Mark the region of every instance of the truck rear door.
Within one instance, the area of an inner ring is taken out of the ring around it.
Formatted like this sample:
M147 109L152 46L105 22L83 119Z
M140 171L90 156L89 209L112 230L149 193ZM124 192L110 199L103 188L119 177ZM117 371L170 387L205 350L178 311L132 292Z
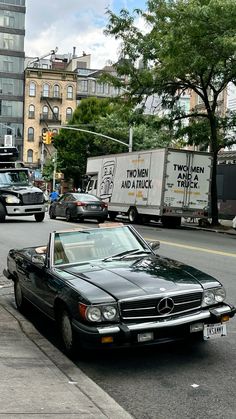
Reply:
M200 210L208 207L209 201L209 193L211 174L211 165L212 159L210 153L205 153L182 150L168 150L167 157L165 183L165 191L163 195L163 202L165 206L182 210Z

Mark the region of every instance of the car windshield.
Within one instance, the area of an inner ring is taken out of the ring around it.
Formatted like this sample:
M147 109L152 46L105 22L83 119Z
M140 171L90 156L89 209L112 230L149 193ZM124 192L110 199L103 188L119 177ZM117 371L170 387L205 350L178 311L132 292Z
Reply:
M0 172L0 186L25 186L29 185L28 172L24 170L25 171L7 171L3 173Z
M97 260L102 260L105 262L116 259L123 260L126 255L139 255L146 252L150 252L149 248L143 240L128 226L111 228L111 227L86 230L55 233L54 244L53 265L76 263L82 263Z

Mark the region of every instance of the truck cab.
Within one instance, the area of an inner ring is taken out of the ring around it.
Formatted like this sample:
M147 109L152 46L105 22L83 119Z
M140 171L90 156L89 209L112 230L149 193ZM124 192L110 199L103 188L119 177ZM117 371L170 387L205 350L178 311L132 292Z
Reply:
M43 221L46 212L48 208L47 200L42 190L32 185L30 181L29 169L24 166L23 162L18 160L18 151L16 147L0 147L0 222L4 222L7 216L34 216L36 221L39 222Z

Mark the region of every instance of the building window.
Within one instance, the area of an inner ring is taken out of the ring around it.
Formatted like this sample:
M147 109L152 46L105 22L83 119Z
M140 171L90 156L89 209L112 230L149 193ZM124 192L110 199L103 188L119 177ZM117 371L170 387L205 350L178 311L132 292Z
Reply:
M34 97L36 96L36 84L34 82L30 82L29 89L29 96Z
M29 163L33 163L33 150L31 149L30 148L27 152L27 162Z
M73 87L72 86L68 86L67 89L67 99L73 99Z
M97 83L97 93L104 93L104 83Z
M109 84L107 83L106 82L104 86L105 90L105 94L107 94L108 96L109 92Z
M55 84L57 85L54 85L53 90L53 97L58 98L59 98L60 94L60 90L59 85Z
M93 79L91 82L91 89L92 93L95 93L96 91L96 83Z
M32 141L30 142L34 141L34 128L33 127L29 127L28 130L28 141Z
M35 106L34 105L30 105L29 108L28 118L33 119L35 118Z
M49 85L48 84L44 84L43 87L43 97L49 97Z
M53 109L53 119L54 119L58 120L59 116L59 108L56 106L54 106Z
M43 110L42 111L43 115L43 119L48 119L48 111L49 113L48 108L45 104L45 106L43 106Z
M80 91L83 92L87 92L88 90L88 81L86 80L80 80Z
M70 120L72 117L72 107L71 109L70 107L66 109L66 121Z

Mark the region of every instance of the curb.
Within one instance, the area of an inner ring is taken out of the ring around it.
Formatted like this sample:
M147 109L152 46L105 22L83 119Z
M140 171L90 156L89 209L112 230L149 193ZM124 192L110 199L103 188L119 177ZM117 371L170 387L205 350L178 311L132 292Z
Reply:
M110 396L83 372L68 358L58 349L40 334L31 323L27 320L16 310L12 307L7 306L0 301L0 305L17 321L22 331L44 354L67 378L78 390L80 392L85 395L96 408L100 410L102 415L107 418L126 419L132 419L133 417L127 412Z

